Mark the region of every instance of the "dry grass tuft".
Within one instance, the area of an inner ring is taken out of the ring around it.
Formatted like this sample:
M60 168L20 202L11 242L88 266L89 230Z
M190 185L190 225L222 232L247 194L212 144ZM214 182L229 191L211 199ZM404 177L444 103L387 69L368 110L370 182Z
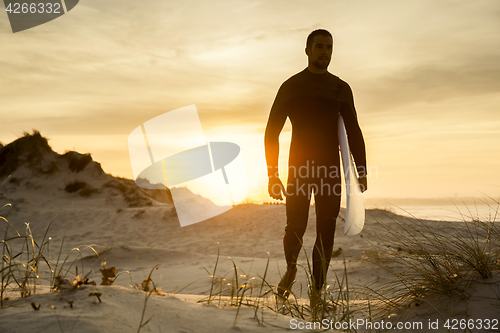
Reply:
M411 304L434 295L460 299L469 299L472 284L492 277L494 273L500 271L500 229L494 213L494 219L486 221L464 219L463 222L449 222L449 227L444 229L434 228L430 223L414 218L411 224L394 221L387 223L378 222L389 238L378 238L384 246L365 252L365 260L384 268L390 273L391 279L384 285L372 291L383 304L382 311L398 308L404 308ZM387 259L381 261L380 257Z

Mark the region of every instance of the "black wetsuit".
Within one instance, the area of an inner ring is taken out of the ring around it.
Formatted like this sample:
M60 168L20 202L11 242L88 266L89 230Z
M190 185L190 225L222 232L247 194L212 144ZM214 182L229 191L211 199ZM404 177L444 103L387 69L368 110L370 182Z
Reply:
M351 90L348 84L329 72L322 74L315 74L306 69L283 82L272 106L265 134L265 150L269 177L278 173L279 135L288 116L292 124L292 138L290 147L286 203L287 225L285 229L284 246L287 265L294 267L301 248L303 235L306 230L311 193L315 195L316 221L317 236L313 254L313 273L317 290L322 287L333 249L333 244L336 220L340 207L341 188L338 131L338 114L343 116L349 140L349 145L360 176L366 175L365 143L358 123Z

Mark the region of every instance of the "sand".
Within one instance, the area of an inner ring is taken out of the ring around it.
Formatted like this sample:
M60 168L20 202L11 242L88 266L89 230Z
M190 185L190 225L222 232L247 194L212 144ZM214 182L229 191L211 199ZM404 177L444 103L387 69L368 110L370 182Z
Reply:
M85 156L76 152L64 157L47 149L40 138L32 137L31 141L18 146L16 167L0 188L0 207L11 203L0 210L0 215L23 234L28 223L35 240L40 242L49 227L47 235L51 239L45 255L54 263L60 250L64 258L70 252L67 278L75 277L78 266L78 274L86 276L97 285L85 285L70 291L49 291L50 272L41 265L36 293L22 298L13 291L0 311L0 332L137 332L144 307L143 322L151 318L140 332L281 332L293 328L291 315L278 314L268 309L259 310L256 320L254 307L235 307L217 299L209 306L205 302L213 280L210 276L217 262L216 280L233 281L235 264L241 281L258 281L268 268L266 280L275 286L285 268L282 245L285 222L285 205L242 204L216 217L190 226L180 227L173 204L165 190L141 190L132 181L107 175L94 160L83 164ZM366 304L366 294L369 288L383 292L390 274L387 269L393 262L379 249L397 245L397 241L380 223L391 228L395 223L407 226L417 223L413 219L382 210L368 210L365 228L360 235L349 237L343 236L343 219L345 212L342 208L337 224L335 250L342 249L341 254L333 259L329 270L330 286L335 289L335 276L342 278L345 269L348 273L349 288L353 290L352 305ZM500 276L496 273L488 279L479 279L470 286L467 299L434 297L394 312L391 320L423 321L424 329L411 329L406 331L433 332L446 331L442 326L446 319L500 319ZM300 304L307 304L307 278L305 269L300 269L293 289ZM146 278L155 265L160 265L152 272L152 279L161 292L146 299L147 293L133 288ZM308 229L304 238L305 250L310 254L315 238L315 213L311 206ZM107 267L115 267L119 275L112 286L100 286L103 263ZM426 226L443 233L450 229L450 221L420 221ZM77 182L85 183L89 195L82 195L83 189L69 193L66 186ZM82 162L83 168L77 172L71 169L71 161ZM366 308L353 314L353 318L367 318ZM307 257L303 252L298 262L307 267ZM429 328L437 319L441 327L437 330ZM99 291L101 302L94 296L88 295ZM41 305L36 312L31 304ZM273 298L269 298L268 305L273 307ZM481 333L485 328L471 330ZM379 321L388 318L373 318Z

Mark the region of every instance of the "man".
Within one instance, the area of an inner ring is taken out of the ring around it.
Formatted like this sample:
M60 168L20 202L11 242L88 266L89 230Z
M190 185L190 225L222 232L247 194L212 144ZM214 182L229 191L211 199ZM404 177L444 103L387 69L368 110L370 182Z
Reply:
M333 243L337 216L340 209L341 189L339 146L337 129L339 114L343 117L349 139L349 143L357 168L361 190L367 190L365 144L358 123L351 90L348 84L327 71L333 51L333 38L327 30L314 30L308 37L305 51L308 57L308 67L285 81L280 88L272 106L265 134L265 150L269 181L268 190L272 198L282 200L282 194L286 195L286 207L287 223L283 240L287 269L278 286L278 294L287 297L295 278L297 270L296 265L307 223L311 194L314 193L315 201L317 238L313 249L313 272L311 290L311 306L313 306L313 295L317 299L324 282L333 250ZM292 124L292 138L290 147L287 189L285 190L278 173L279 135L288 117Z

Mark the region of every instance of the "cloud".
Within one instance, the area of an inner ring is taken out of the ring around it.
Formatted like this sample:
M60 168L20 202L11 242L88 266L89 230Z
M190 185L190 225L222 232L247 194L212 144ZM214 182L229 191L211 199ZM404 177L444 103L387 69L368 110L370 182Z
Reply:
M364 103L370 106L370 112L384 111L398 109L405 105L424 102L433 103L451 99L464 99L482 95L496 94L500 93L500 54L496 55L491 54L478 57L472 57L468 59L464 59L460 62L450 63L445 62L421 65L402 69L381 77L372 78L368 81L360 84L363 94Z

